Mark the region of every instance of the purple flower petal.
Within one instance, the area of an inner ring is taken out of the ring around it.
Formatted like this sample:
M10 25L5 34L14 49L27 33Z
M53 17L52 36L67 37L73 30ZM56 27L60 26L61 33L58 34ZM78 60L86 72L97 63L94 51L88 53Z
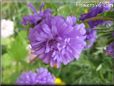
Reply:
M19 78L17 79L16 84L21 85L31 85L44 84L44 85L51 84L53 85L55 80L55 77L53 75L52 76L50 72L47 72L49 71L45 68L40 68L35 71L37 72L30 72L32 71L26 72L21 74Z

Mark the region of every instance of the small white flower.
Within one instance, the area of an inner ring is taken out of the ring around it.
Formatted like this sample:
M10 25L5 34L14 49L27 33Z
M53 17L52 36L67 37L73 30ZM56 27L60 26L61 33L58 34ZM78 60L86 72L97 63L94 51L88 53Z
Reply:
M26 48L29 52L31 49L32 48L30 44L28 44Z
M13 22L10 20L2 19L1 22L1 38L6 38L14 34L14 22Z

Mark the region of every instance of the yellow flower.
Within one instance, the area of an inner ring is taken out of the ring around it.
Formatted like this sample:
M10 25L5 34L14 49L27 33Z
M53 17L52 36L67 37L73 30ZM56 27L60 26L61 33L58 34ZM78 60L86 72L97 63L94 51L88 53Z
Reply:
M64 85L65 84L60 78L56 78L55 80L55 84L58 85Z

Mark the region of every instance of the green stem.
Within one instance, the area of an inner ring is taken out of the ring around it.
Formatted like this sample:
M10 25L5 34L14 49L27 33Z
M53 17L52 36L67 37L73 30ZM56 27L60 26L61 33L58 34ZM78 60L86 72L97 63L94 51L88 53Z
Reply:
M114 21L114 19L106 17L106 18L99 16L101 17L95 17L89 18L83 21L86 22L90 21L93 20L91 21L102 20L106 20L104 21L109 20L110 20Z
M97 32L107 33L111 32L112 34L113 30L109 30L111 31L99 31Z

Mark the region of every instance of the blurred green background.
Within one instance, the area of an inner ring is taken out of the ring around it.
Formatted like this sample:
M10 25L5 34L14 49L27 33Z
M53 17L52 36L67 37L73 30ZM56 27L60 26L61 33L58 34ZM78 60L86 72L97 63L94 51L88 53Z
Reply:
M54 15L60 15L64 16L73 15L77 17L77 19L80 15L81 14L86 12L88 8L86 7L76 6L75 1L76 3L76 0L69 1L67 0L61 0L63 1L57 0L59 1L53 0L42 0L44 1L38 0L33 0L35 1L29 0L23 0L25 1L19 0L3 0L1 4L1 19L8 19L14 22L14 31L15 33L11 36L7 38L1 38L2 54L1 61L2 59L2 83L5 84L15 84L16 80L22 72L32 70L34 71L35 69L40 67L44 67L48 68L51 73L55 76L60 78L64 83L69 84L114 84L114 67L113 63L114 63L113 59L109 56L105 55L104 47L105 47L107 42L107 38L99 37L98 36L98 41L96 42L92 48L87 50L82 53L80 58L78 61L74 61L67 65L66 66L62 65L62 67L60 69L52 68L48 65L44 64L41 60L38 59L32 63L29 63L27 62L29 51L26 49L29 43L27 33L28 29L23 27L21 24L22 17L26 15L32 14L32 11L27 7L27 3L32 2L36 9L39 10L39 8L42 2L45 2L45 7L43 8L51 8L53 12ZM82 2L82 0L77 0L77 3L78 2Z

